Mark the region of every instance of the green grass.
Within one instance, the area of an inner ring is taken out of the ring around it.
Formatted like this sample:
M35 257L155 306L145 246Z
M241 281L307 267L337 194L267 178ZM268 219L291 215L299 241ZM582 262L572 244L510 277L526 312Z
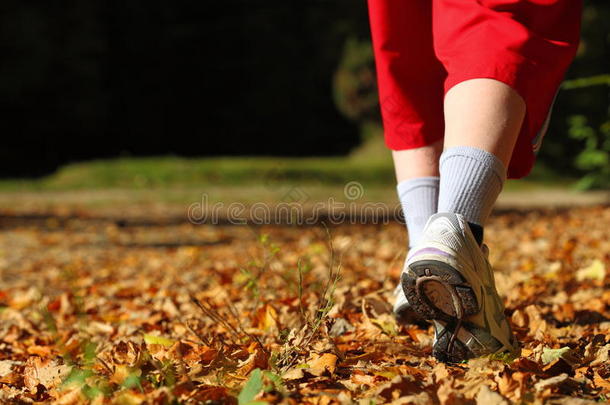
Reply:
M191 187L225 187L243 185L273 187L287 184L300 185L340 186L354 180L366 187L392 186L396 183L390 154L383 144L382 136L371 138L349 156L341 157L300 158L250 157L181 158L173 157L120 158L69 164L50 175L39 179L17 180L0 180L0 191L31 191L48 190L53 191L95 189L131 189L140 190ZM546 187L571 187L577 179L568 179L556 175L538 164L526 180L508 183L507 189L524 189Z
M162 205L183 209L193 203L200 202L204 196L210 204L237 202L248 204L259 202L271 203L297 201L308 204L331 199L338 202L379 202L396 204L395 177L390 154L380 136L371 138L349 156L316 158L238 157L201 158L159 157L109 159L70 164L43 178L23 180L0 180L0 208L17 210L66 208L149 207ZM576 179L567 179L556 175L539 164L527 179L507 182L506 192L552 189L571 189ZM354 201L344 193L345 184L355 181L361 184L363 193Z
M344 157L316 158L278 158L244 157L206 158L148 157L146 158L122 158L70 164L61 168L56 172L40 179L14 180L0 180L0 190L66 190L116 188L128 188L141 189L175 187L201 185L223 185L260 184L269 185L287 183L321 184L336 185L357 181L365 185L392 185L396 182L391 161L373 160L358 160ZM527 180L511 183L512 187L521 188L538 187L542 185L557 186L571 186L575 179L566 179L537 169Z
M393 170L390 161L357 160L348 158L271 158L259 157L203 158L152 157L148 158L123 158L70 164L61 168L55 173L43 178L34 180L0 180L0 189L7 190L23 189L36 190L61 190L115 188L163 188L171 186L210 185L267 184L293 182L339 184L351 181L359 181L363 183L386 184L393 184Z

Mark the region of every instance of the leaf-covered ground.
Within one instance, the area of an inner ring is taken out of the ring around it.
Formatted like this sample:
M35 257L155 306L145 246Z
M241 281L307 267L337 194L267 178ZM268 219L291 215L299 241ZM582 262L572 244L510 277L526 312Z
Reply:
M392 291L400 273L407 239L401 224L292 227L204 226L185 223L163 224L95 219L83 215L69 219L32 217L0 221L0 403L116 403L121 404L210 403L417 404L594 403L610 397L610 207L495 215L486 231L499 289L507 301L507 313L524 349L517 360L483 358L457 365L441 365L430 356L431 328L425 324L397 325L391 314Z

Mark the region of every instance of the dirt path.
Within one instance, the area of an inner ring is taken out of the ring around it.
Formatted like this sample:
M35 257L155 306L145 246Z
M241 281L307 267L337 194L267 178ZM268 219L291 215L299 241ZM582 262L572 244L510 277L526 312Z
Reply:
M294 187L286 185L272 190L259 187L233 187L227 186L198 190L193 188L160 190L80 190L70 191L0 192L0 225L8 223L43 223L50 219L63 223L70 219L109 220L119 223L159 223L172 224L198 222L205 216L207 223L268 223L281 224L292 223L278 207L289 203L303 219L300 223L331 223L345 221L352 223L385 223L396 220L400 221L400 210L394 190L388 186L362 190L363 197L355 199L346 198L343 187ZM512 211L539 211L598 206L610 206L610 191L577 192L564 189L535 189L516 191L503 191L494 209L497 214ZM262 206L271 220L256 221L256 209ZM229 211L233 205L243 208L236 220ZM211 221L212 216L219 221Z
M118 221L84 215L66 218L30 216L30 221L4 217L0 223L0 402L103 403L104 397L120 403L229 403L244 403L253 398L271 403L311 404L390 403L452 404L463 403L501 404L506 402L591 403L610 398L610 274L610 207L583 207L553 211L507 212L494 216L486 231L499 289L506 301L511 324L523 346L522 356L512 362L480 359L457 365L440 365L430 356L431 328L424 324L397 325L391 314L392 291L400 273L407 240L401 224L293 227L192 225L183 221ZM333 285L334 277L340 268L340 279Z

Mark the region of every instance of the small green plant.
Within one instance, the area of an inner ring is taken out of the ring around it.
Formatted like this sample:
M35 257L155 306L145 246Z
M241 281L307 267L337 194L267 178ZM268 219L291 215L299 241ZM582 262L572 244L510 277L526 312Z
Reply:
M260 289L260 281L268 272L269 268L269 264L274 257L280 252L280 247L271 241L268 234L261 234L258 238L260 246L262 247L263 255L262 260L257 259L253 259L249 262L247 267L240 268L240 274L236 277L236 281L241 284L252 296L254 302L258 307L261 292Z
M261 405L268 403L264 401L255 401L255 397L262 392L263 388L263 381L261 369L257 369L253 370L249 378L244 386L238 396L238 405Z
M496 353L489 355L490 360L500 361L506 364L510 364L515 361L518 357L518 353L504 352L498 352L500 353Z
M283 281L286 287L289 291L293 293L298 294L299 297L302 296L303 288L302 282L304 276L312 270L312 266L310 258L311 257L305 256L298 258L296 269L292 268L287 271L281 272L278 274Z
M251 372L250 377L247 381L238 395L238 405L259 405L268 404L268 402L255 400L256 396L263 392L277 391L283 395L285 393L285 389L282 380L280 376L270 371L262 371L257 368Z
M62 383L62 388L73 387L80 387L81 392L88 400L92 400L100 395L108 397L112 394L113 390L107 378L100 374L96 373L94 368L97 360L96 352L98 346L93 342L89 341L85 341L80 343L80 355L78 355L80 361L76 362L70 356L70 361L72 368ZM65 361L69 356L63 356Z
M240 268L240 273L236 281L241 282L246 291L250 292L256 301L260 297L260 293L258 281L258 275L253 271L247 268ZM255 263L252 262L249 264L254 267Z
M579 169L586 173L575 186L580 190L593 189L604 189L610 187L610 121L606 121L597 129L590 126L586 117L582 115L576 115L568 118L569 134L571 138L579 140L583 142L583 150L576 156L574 164Z
M300 330L305 334L298 348L287 344L281 352L274 355L271 363L274 368L280 370L286 370L295 365L299 357L299 350L308 347L316 337L319 337L319 330L335 303L334 296L337 284L340 279L341 261L336 259L330 231L325 227L328 240L328 246L329 256L327 277L322 288L317 293L317 304L312 312L305 309L303 294L306 287L312 287L305 284L303 276L304 273L303 268L299 263L297 267L299 278L298 290L299 296L299 307L302 326Z
M304 288L303 273L301 266L298 266L299 274L299 291L300 311L302 317L308 326L310 331L307 343L314 337L320 326L334 305L334 295L338 281L340 280L340 261L336 264L335 253L330 232L325 226L328 240L329 259L328 272L328 277L325 283L322 291L320 291L318 305L313 316L308 316L303 305L303 290Z

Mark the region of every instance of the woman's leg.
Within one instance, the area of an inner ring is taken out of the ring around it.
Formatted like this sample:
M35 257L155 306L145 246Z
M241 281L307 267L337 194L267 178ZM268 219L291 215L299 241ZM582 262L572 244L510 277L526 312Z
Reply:
M428 228L423 231L418 243L411 252L407 264L409 271L402 277L405 295L415 312L435 323L435 341L433 352L438 359L452 362L500 351L513 351L516 346L510 327L504 315L502 302L495 289L492 272L482 248L483 226L502 188L513 152L525 115L525 102L518 93L506 84L496 80L483 78L464 81L452 87L446 94L444 104L445 130L444 149L439 162L440 180L438 214L432 216Z
M438 159L442 150L443 126L443 84L447 73L435 55L433 47L431 4L429 0L368 0L369 13L377 73L380 103L386 143L393 153L398 184L397 190L406 220L410 246L415 244L429 216L436 212L439 186ZM413 316L402 290L397 287L394 311L400 322L408 322Z
M418 148L403 150L393 150L392 154L397 181L398 183L421 177L439 177L439 158L443 149L443 141L442 139L429 145Z
M483 78L464 81L451 88L445 96L445 150L441 159L441 179L438 211L462 214L468 222L474 225L472 229L482 244L482 229L503 186L506 176L506 170L512 157L515 144L520 133L526 110L525 102L517 92L506 84L496 80Z
M508 178L521 178L529 173L535 160L535 154L545 133L552 104L563 77L578 48L582 0L550 0L540 1L518 0L433 0L433 36L435 53L446 69L445 97L446 133L451 139L445 146L470 145L494 154L506 165ZM515 115L516 119L508 118L506 122L481 123L485 129L502 133L503 137L498 144L484 131L479 130L481 122L494 110ZM515 133L509 128L500 128L504 125L522 126L516 140L503 132ZM521 106L520 97L526 107L522 125L518 124ZM481 79L500 81L506 85L494 84ZM512 141L515 149L509 154Z
M439 161L444 143L440 141L424 147L392 152L398 185L398 193L402 204L409 235L409 243L412 247L419 237L428 218L437 211L462 213L469 222L483 226L501 189L513 151L525 114L525 103L515 90L503 83L493 79L473 79L458 84L449 90L445 98L444 107L445 130L444 149L459 151L458 155L445 154L443 161L446 174L438 206L437 204L439 183ZM462 165L462 160L471 158L462 154L468 154L468 147L488 152L496 157L503 164L494 166L500 169L489 174L484 172L470 180L470 173L464 173L464 170L473 170L467 165ZM475 183L463 185L464 180Z
M402 282L404 293L414 311L435 324L433 353L440 360L453 362L497 352L514 351L517 347L495 286L493 271L487 259L487 248L482 244L483 226L508 174L517 177L525 176L532 167L539 132L543 132L551 104L562 77L575 52L578 36L579 2L575 0L547 0L543 3L524 0L433 0L434 50L446 69L444 113L445 119L445 148L439 162L440 182L438 213L431 217L418 243L410 252Z
M444 102L445 134L444 148L448 149L453 147L466 146L484 150L498 157L506 168L508 166L525 116L526 108L524 100L514 89L502 82L492 79L483 78L468 80L460 83L451 88L446 94Z
M441 180L438 212L454 212L462 215L477 228L483 226L503 186L506 177L519 178L529 173L547 126L552 103L565 72L575 54L578 43L581 2L577 0L547 0L543 3L523 0L482 0L478 1L446 0L433 0L433 35L436 54L446 70L444 109L445 121L445 150L440 163Z
M433 144L419 148L392 152L397 181L397 191L404 215L409 237L409 246L415 245L420 236L429 217L437 212L439 185L439 158L442 152L443 142L439 140Z
M414 244L429 215L436 212L438 193L438 159L442 150L443 126L443 85L446 75L443 67L435 56L433 48L431 4L429 0L398 1L394 0L368 0L369 12L378 81L380 103L386 143L393 153L398 185L398 192L406 219L410 245Z

